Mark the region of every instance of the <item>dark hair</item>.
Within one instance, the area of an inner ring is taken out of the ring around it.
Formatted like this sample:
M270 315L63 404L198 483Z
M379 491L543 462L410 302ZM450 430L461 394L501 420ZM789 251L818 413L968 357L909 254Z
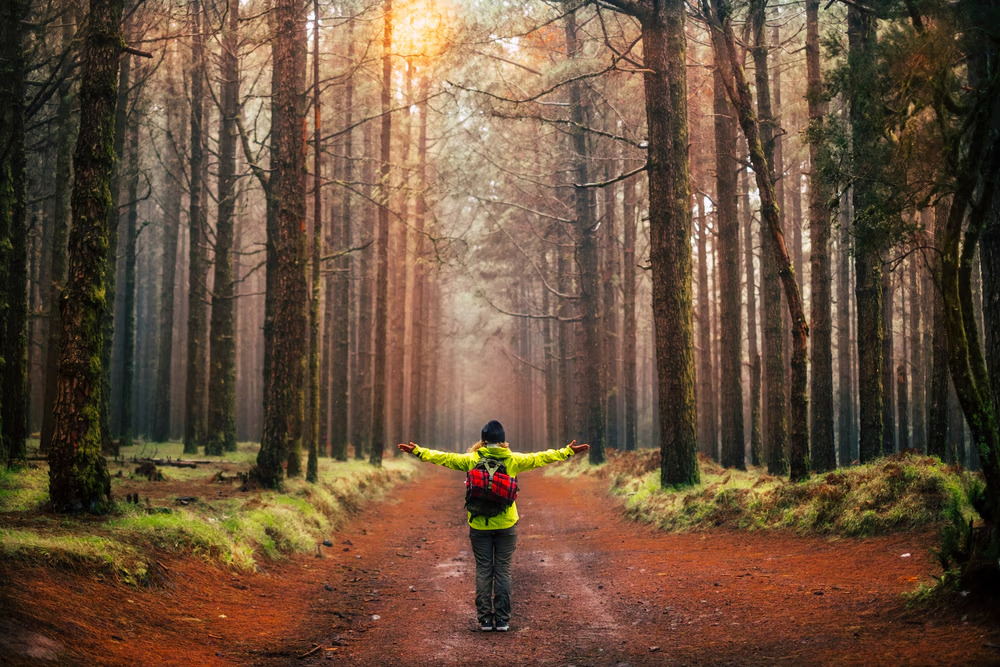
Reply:
M496 420L491 420L482 428L481 437L482 442L490 444L501 443L506 441L505 433L502 425Z

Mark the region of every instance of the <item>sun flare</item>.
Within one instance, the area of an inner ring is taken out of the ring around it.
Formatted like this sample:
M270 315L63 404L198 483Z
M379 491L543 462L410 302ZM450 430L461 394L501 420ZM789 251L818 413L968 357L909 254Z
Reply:
M446 47L450 30L449 17L452 13L448 0L405 0L396 5L393 30L394 52L405 58L432 58L440 54Z

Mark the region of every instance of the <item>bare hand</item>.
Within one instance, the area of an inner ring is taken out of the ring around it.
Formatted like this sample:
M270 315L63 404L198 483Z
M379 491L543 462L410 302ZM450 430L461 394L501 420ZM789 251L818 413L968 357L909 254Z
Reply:
M590 444L585 444L577 445L575 440L568 445L572 450L576 454L586 451L590 449Z
M397 447L402 451L408 453L412 454L416 446L416 444L412 442L408 444L402 443L398 443Z

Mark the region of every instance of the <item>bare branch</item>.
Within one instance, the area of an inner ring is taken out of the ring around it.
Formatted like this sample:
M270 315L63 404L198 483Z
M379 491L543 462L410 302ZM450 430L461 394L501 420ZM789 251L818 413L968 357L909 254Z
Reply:
M648 162L633 170L606 181L581 184L574 184L574 187L579 189L596 188L602 188L607 186L627 179L648 169Z

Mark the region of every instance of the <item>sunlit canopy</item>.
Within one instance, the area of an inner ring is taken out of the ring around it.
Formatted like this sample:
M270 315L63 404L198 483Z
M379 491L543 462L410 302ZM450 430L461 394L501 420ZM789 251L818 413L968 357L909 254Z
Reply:
M448 19L454 19L454 8L448 0L404 0L394 3L393 50L396 54L406 58L433 58L439 55L446 47L453 22Z

